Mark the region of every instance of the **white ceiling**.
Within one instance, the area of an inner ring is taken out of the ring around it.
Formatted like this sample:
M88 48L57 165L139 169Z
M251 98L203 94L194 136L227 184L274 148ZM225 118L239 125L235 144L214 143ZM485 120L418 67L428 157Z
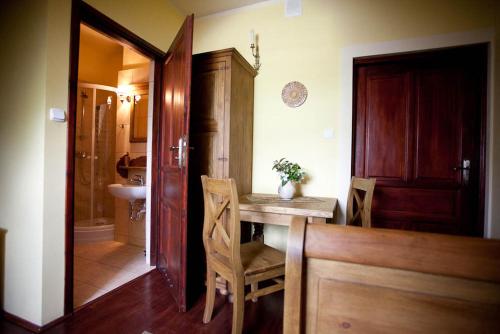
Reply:
M176 7L187 15L193 13L197 16L203 16L212 14L245 6L255 4L260 2L264 2L266 0L170 0Z

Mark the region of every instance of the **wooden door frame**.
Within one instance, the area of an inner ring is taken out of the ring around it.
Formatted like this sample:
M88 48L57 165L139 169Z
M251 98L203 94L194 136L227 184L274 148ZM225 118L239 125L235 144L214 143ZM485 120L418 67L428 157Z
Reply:
M155 62L154 77L154 89L153 114L151 182L151 252L150 263L156 264L158 247L157 186L157 175L159 132L159 119L161 96L161 75L162 63L165 53L159 49L95 9L81 0L72 0L70 36L69 94L68 101L68 138L66 178L66 202L65 225L65 286L64 311L65 315L73 313L74 240L74 190L75 166L76 119L78 80L79 46L80 40L80 24L82 23L121 43L125 44L137 51L150 58Z
M491 47L491 43L487 42L479 42L470 44L449 46L449 47L412 51L407 52L382 54L367 56L354 57L352 69L352 122L351 155L351 176L355 176L356 138L357 94L358 93L357 84L358 80L357 73L358 66L373 64L381 64L393 61L398 61L410 58L415 58L430 52L445 52L448 50L453 49L477 47L479 49L484 48L486 57L485 62L485 67L482 74L484 84L481 91L480 122L479 173L479 200L478 207L477 224L475 224L475 228L481 227L481 234L484 238L486 233L485 228L487 222L485 222L486 170L487 148L487 119L488 109L487 105L488 95L488 76L490 64L489 56Z

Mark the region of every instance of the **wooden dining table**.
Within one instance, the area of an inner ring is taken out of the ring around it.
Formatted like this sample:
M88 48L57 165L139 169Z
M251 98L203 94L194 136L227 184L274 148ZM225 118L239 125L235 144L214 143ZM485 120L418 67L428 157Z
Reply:
M264 241L263 228L263 224L268 224L289 226L294 216L303 216L307 217L309 223L333 223L336 215L337 203L337 199L328 197L302 196L287 200L280 199L278 195L268 194L253 193L239 196L240 221L244 221L254 223L254 232L251 240L259 240Z
M336 198L309 196L301 196L288 200L279 199L279 195L256 193L240 195L239 199L240 221L253 223L254 229L252 240L264 242L263 226L266 224L289 226L294 216L302 216L307 217L308 223L314 223L323 224L335 222L336 212L338 203ZM220 277L217 277L216 288L224 295L228 294L226 281ZM231 295L229 300L232 301Z

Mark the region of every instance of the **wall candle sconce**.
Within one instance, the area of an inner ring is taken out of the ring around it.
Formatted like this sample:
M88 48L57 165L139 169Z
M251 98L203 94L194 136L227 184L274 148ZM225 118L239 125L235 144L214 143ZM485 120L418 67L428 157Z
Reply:
M130 103L131 101L131 97L128 95L121 93L119 95L119 99L121 103L125 103L123 102L126 101Z
M128 85L121 85L117 88L116 92L118 96L118 98L122 104L123 104L126 100L129 104L132 100L131 94L133 96L131 87Z
M123 90L119 90L117 91L118 97L119 99L122 104L126 101L129 103L132 102L132 97L135 104L136 104L141 100L141 96L138 94L134 94L130 92Z
M130 96L127 93L123 91L118 90L117 92L118 98L123 105L124 101L130 102L131 100Z
M261 65L260 62L259 48L258 47L257 40L258 36L256 36L256 35L253 29L249 32L250 47L252 51L252 54L255 59L255 62L253 66L257 73Z
M141 95L134 95L134 101L136 105L141 99Z

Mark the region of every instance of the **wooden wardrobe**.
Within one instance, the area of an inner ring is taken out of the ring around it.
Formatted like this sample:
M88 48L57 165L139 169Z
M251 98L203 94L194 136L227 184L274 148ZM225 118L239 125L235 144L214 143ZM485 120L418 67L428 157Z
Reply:
M204 276L206 263L202 240L202 231L204 210L201 175L219 178L235 178L239 195L252 192L253 115L254 85L255 70L240 54L235 48L222 50L193 55L189 143L192 148L189 155L188 218L188 291L192 296L187 295L188 303L193 302L204 290ZM242 231L242 235L249 234Z

